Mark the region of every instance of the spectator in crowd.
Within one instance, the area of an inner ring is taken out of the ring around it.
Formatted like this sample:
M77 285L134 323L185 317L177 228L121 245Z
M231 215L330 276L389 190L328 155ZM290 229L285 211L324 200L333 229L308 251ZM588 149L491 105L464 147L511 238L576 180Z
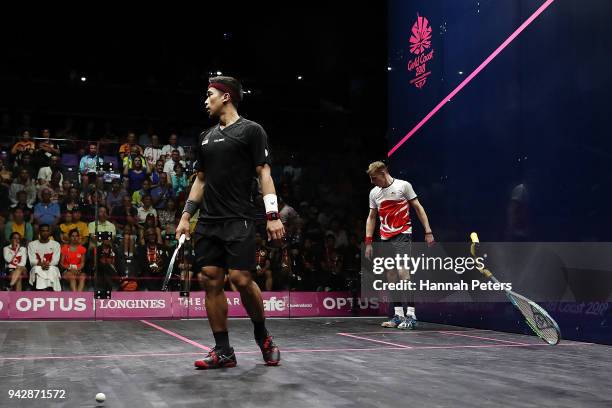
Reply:
M123 175L128 178L128 192L132 193L142 188L142 184L147 176L148 171L143 166L141 158L137 157L134 160L134 166L131 170L124 166Z
M163 245L162 232L161 228L158 226L157 219L153 214L148 214L143 225L144 231L151 229L155 230L158 244ZM144 233L140 241L140 245L145 245L145 239Z
M122 242L124 254L127 260L135 257L136 251L139 241L139 231L132 226L134 225L127 223L123 229L122 238L123 242Z
M46 188L41 193L41 201L35 205L33 215L35 224L40 225L46 224L50 227L52 232L59 223L61 213L59 204L51 202L52 190Z
M163 147L162 151L162 155L166 156L166 161L170 158L174 150L177 150L180 158L183 158L185 155L184 149L178 144L178 138L177 134L173 133L169 137L168 144Z
M17 207L12 210L12 220L8 221L5 225L4 234L7 241L12 239L13 234L17 233L25 240L24 244L33 240L33 228L30 223L25 221L24 213L22 208Z
M164 168L164 172L170 176L174 175L176 170L175 169L177 164L181 164L184 169L186 165L185 163L180 157L179 150L174 149L176 150L173 150L169 159L165 161Z
M80 244L81 238L77 229L72 229L69 233L69 243L65 244L61 247L61 259L60 264L64 272L63 274L63 278L68 281L72 292L81 292L84 288L87 276L84 271L87 249Z
M157 242L157 234L154 228L145 229L145 245L140 248L138 255L138 262L141 268L144 287L150 291L155 290L161 290L163 280L165 276L168 260L168 254L166 248Z
M59 156L51 156L49 166L41 167L38 172L37 176L38 184L41 185L46 185L50 183L53 173L59 173L60 179L60 183L64 182L63 181L63 176Z
M69 210L63 214L63 222L59 226L60 243L65 244L69 244L70 240L70 236L69 235L71 230L77 229L78 230L73 218L73 211Z
M317 287L317 283L320 279L320 263L321 257L320 250L311 238L305 238L301 248L299 257L301 281L303 282L302 288L307 289L314 289Z
M19 174L22 169L26 170L29 177L35 182L35 178L38 173L38 168L35 167L32 161L32 155L29 153L24 153L21 157L21 159L15 162L14 165L15 170L15 174Z
M144 151L144 156L149 167L154 167L159 159L162 157L163 153L162 154L163 147L159 141L159 136L154 133L151 137L151 145L147 146Z
M108 220L108 209L104 206L99 206L98 211L98 217L97 230L98 234L103 233L110 233L110 240L114 241L116 234L116 229L115 225ZM98 243L98 238L96 235L96 221L91 221L88 226L88 230L90 239L90 244Z
M22 280L28 277L26 268L27 256L27 248L22 243L22 237L17 231L10 234L10 241L9 245L3 248L3 253L4 261L6 264L7 274L10 280L9 283L9 289L13 287L15 291L22 291Z
M82 245L86 245L89 240L89 231L88 224L81 220L82 215L81 210L77 207L72 210L72 220L75 227L78 230Z
M20 155L24 153L24 152L33 153L35 149L35 142L32 140L31 135L29 130L24 130L21 135L20 139L12 146L11 150L11 154L14 158L18 159Z
M76 208L81 208L83 204L81 198L79 190L73 186L69 190L67 195L64 200L62 204L61 209L62 214L65 214L66 212L74 210Z
M20 191L25 191L27 195L27 204L32 207L36 199L36 187L29 174L26 169L21 169L18 174L18 176L12 183L9 190L9 196L12 203L14 205L18 204L17 193Z
M111 191L107 194L106 199L106 206L112 209L115 207L120 206L124 198L127 194L120 179L113 179L111 185Z
M356 234L352 233L349 236L349 242L344 250L342 255L344 272L344 276L349 280L355 282L359 279L359 275L361 270L361 250L360 243ZM354 289L359 285L352 287Z
M157 209L159 222L162 227L165 227L169 225L175 226L177 217L177 209L176 200L173 198L169 198L166 203L165 208Z
M184 196L189 186L189 180L187 176L184 172L184 168L182 164L176 163L174 170L174 174L171 175L172 184L172 188L177 197L181 197Z
M126 143L121 145L119 149L119 156L121 161L128 155L132 152L132 147L135 146L138 148L139 154L143 154L144 152L142 148L136 143L136 134L133 132L128 132L127 137L127 141Z
M28 204L28 193L24 190L22 190L17 193L17 204L12 205L11 208L12 209L20 208L23 212L25 221L31 223L32 221L32 216L33 210L32 206Z
M37 167L49 166L50 162L50 159L53 155L60 156L60 150L58 145L51 141L51 135L49 129L42 129L41 136L42 140L39 141L36 151L36 158L35 163Z
M113 243L113 239L108 235L101 235L100 247L92 249L96 257L97 255L97 271L94 271L95 290L112 290L114 287L113 280L120 275L119 271L125 270L125 263L122 254Z
M150 194L153 200L153 206L158 210L166 208L168 201L169 200L175 197L174 189L168 183L166 173L162 173L159 181L159 185L151 189Z
M12 180L13 171L6 165L7 161L3 159L1 160L0 161L0 183L5 184L10 184Z
M38 192L37 196L39 201L43 200L42 199L42 193L46 190L50 192L51 196L50 200L54 203L59 203L63 199L64 193L62 186L60 182L61 178L61 173L55 172L52 176L48 184L38 185Z
M139 146L133 145L129 154L123 157L122 164L124 169L133 169L135 164L134 161L138 158L149 173L151 168L145 158L140 151Z
M344 286L342 280L342 258L340 253L336 249L335 238L333 234L328 234L326 237L325 245L321 262L321 274L319 284L317 290L321 290L326 291L343 289Z
M139 223L144 224L148 215L153 215L157 220L157 211L153 208L152 203L152 199L150 195L145 195L142 199L142 206L138 208L137 214Z
M160 183L160 178L163 173L169 183L168 175L163 171L164 167L164 161L160 159L160 160L157 161L153 170L151 173L151 180L153 184L153 186L158 186Z
M148 177L146 178L145 178L142 184L142 188L139 190L135 191L132 195L132 204L137 208L142 206L142 198L146 195L150 195L152 187L151 189L152 184L150 178Z
M130 197L126 195L122 200L122 204L113 208L111 213L111 217L112 221L119 229L123 229L128 222L129 217L137 218L138 213L136 208L132 204Z
M273 276L271 266L270 251L266 246L264 241L260 233L256 233L255 237L256 249L256 269L253 278L261 290L271 291L273 286Z
M55 291L61 291L60 276L60 272L58 267L61 251L60 244L56 241L50 240L51 231L49 225L41 224L39 227L39 240L32 241L28 246L28 254L31 267L29 283L38 290L44 290L51 288Z
M326 231L326 235L333 235L335 239L336 250L337 249L343 250L348 244L348 240L346 232L343 228L340 227L340 223L337 219L333 219L330 223L330 230Z
M79 168L79 173L83 176L93 174L91 175L96 175L98 170L98 165L102 163L102 158L98 158L97 147L97 143L91 142L88 146L88 154L84 156L80 159Z

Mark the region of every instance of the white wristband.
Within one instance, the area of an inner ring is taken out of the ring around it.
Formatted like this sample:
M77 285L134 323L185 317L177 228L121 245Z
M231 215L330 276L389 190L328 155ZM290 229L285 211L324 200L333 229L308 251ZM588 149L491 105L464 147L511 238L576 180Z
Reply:
M277 198L276 194L268 194L263 197L266 211L266 213L278 212L278 205Z

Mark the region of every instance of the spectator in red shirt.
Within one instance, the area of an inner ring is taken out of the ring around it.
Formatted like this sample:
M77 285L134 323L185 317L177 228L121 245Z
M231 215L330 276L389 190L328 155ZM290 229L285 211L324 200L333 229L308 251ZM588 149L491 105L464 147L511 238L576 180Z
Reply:
M62 246L61 253L60 264L64 272L62 277L69 282L71 291L76 292L80 292L84 290L85 282L87 277L85 272L84 272L86 248L80 244L81 240L80 234L77 229L74 229L69 232L70 243Z

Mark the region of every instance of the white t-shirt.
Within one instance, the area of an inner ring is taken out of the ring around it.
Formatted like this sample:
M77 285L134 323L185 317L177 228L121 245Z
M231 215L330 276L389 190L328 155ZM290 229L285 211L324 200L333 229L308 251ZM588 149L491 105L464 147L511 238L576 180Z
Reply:
M155 166L156 163L159 159L163 155L161 147L156 147L150 146L145 148L144 152L144 156L147 161L150 165Z
M169 159L165 162L163 171L170 176L174 176L176 174L174 168L174 167L177 163L172 160L173 159ZM184 167L182 168L186 168L186 163L182 160L178 162Z
M137 215L139 223L143 224L146 220L146 218L149 214L153 214L157 221L158 215L157 217L157 212L155 208L151 206L148 210L144 209L141 205L138 209Z
M13 250L10 245L3 248L3 253L4 259L9 269L13 269L19 266L24 267L27 261L27 250L25 246L20 246L17 250Z
M60 260L61 250L60 244L56 241L51 240L46 243L42 243L38 240L34 240L28 246L28 253L31 267L36 266L44 260L48 262L52 266L57 266Z
M400 233L408 234L412 234L412 228L409 211L410 207L409 201L415 199L417 196L409 182L395 178L389 187L381 188L377 186L370 191L369 198L369 208L377 210L380 220L380 234L382 240L386 240Z
M167 157L168 161L169 160L173 150L178 150L180 156L182 159L185 155L184 149L181 146L173 147L170 145L165 145L162 149L162 155L168 156Z

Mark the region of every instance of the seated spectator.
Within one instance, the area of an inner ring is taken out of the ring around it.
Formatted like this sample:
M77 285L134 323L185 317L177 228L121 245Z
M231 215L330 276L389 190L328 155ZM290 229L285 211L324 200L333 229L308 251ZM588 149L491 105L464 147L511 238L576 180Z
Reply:
M50 140L51 135L49 129L43 129L41 136L42 140L38 140L38 145L35 153L36 157L35 159L35 163L37 167L42 167L50 165L50 160L53 155L60 156L60 151L59 146Z
M138 148L140 154L142 155L144 152L141 146L139 146L136 142L136 134L133 132L128 132L127 137L127 141L126 143L121 145L119 149L119 156L122 162L124 158L124 157L130 154L132 150L132 147L135 146Z
M162 155L166 157L166 162L170 159L172 154L174 150L177 150L179 154L179 158L183 158L185 155L184 149L178 144L178 136L173 132L169 137L168 144L163 147L162 151Z
M109 238L111 236L101 236L100 246L93 251L97 254L97 266L98 268L94 275L94 284L96 290L112 290L114 287L113 280L120 276L120 271L125 270L125 264L124 259L121 253L113 243L113 239Z
M340 224L337 219L333 219L330 224L330 230L326 231L326 235L333 235L335 239L335 244L336 249L342 249L348 246L348 240L346 232L343 228L340 227Z
M157 242L157 234L154 229L150 228L145 231L145 245L140 248L138 255L138 263L141 269L141 275L143 279L142 283L149 291L156 290L161 290L166 271L167 265L169 259L167 249L162 245Z
M121 206L117 206L112 209L111 216L112 221L118 228L123 229L128 222L128 218L132 217L137 219L138 213L136 208L132 204L131 198L127 195L123 197Z
M27 205L32 206L36 200L36 187L29 174L26 169L21 169L18 174L18 176L12 183L9 190L9 197L13 205L15 205L18 203L17 194L20 191L25 191L27 196Z
M96 175L98 170L98 166L102 163L102 158L98 158L97 148L97 144L93 142L88 144L88 154L80 159L79 168L79 174L83 176L91 174Z
M51 202L51 196L52 190L45 188L41 194L41 201L35 205L33 215L35 224L39 225L46 224L53 230L59 224L61 212L58 202Z
M166 208L168 201L174 197L175 193L173 187L169 185L166 173L161 173L158 186L151 189L150 194L153 200L153 206L158 210Z
M159 136L154 133L151 137L151 145L147 146L144 151L144 156L149 167L154 167L159 160L162 156L162 151L163 147L159 141Z
M14 165L14 169L15 169L14 173L18 175L22 169L26 171L30 180L31 178L35 184L35 179L38 173L38 169L32 161L32 155L28 153L24 153L21 157L21 160L15 161Z
M163 236L162 235L164 245L168 248L169 251L174 251L178 244L178 240L176 238L176 228L175 224L162 224Z
M164 227L168 225L175 226L177 217L177 208L175 199L169 198L167 201L165 208L157 210L158 218L160 225Z
M70 240L69 233L76 228L79 233L77 226L74 222L73 217L73 210L68 210L70 211L65 212L63 216L64 221L59 225L59 231L60 239L59 241L63 244L69 244Z
M140 237L138 228L134 228L132 224L126 224L123 230L122 236L123 244L123 248L124 254L126 258L134 258L136 253Z
M106 201L106 206L112 209L117 206L120 206L123 200L123 197L127 196L127 192L126 192L120 179L113 179L111 186L111 191L107 194Z
M260 233L256 233L255 237L256 249L256 269L253 278L261 290L271 291L273 286L273 278L271 266L271 259L270 250L266 247L265 242L262 238Z
M22 279L27 278L28 276L26 268L27 256L27 250L26 246L22 245L22 236L17 232L13 232L10 236L10 241L9 245L3 248L3 253L4 261L6 264L7 274L10 280L9 283L9 288L14 288L15 291L22 291Z
M59 156L53 156L50 158L50 162L49 166L41 167L37 175L37 180L39 185L45 185L49 184L54 173L59 173L59 179L60 185L63 181L63 175Z
M12 175L13 173L9 167L5 164L7 162L4 160L0 160L0 183L5 184L10 184L12 181Z
M51 196L50 201L54 203L59 203L64 195L64 191L60 182L61 178L61 173L55 172L52 176L48 184L39 185L38 192L37 196L39 201L42 201L42 192L46 190L50 192Z
M158 244L163 245L164 243L162 236L162 230L158 225L156 217L152 214L147 214L145 222L142 227L144 228L145 232L150 229L155 230ZM145 239L144 234L141 238L140 242L139 242L141 246L145 245Z
M84 270L87 249L80 244L81 238L77 229L72 229L69 233L69 243L65 244L61 247L61 257L60 264L63 271L63 278L68 281L72 292L80 292L84 290L85 283L87 276Z
M88 230L90 239L90 245L95 245L98 241L98 236L96 236L96 231L100 236L100 233L109 233L111 242L114 242L116 235L116 229L115 225L111 223L108 219L108 209L104 206L99 206L98 211L98 218L97 227L95 221L90 222L88 226Z
M73 186L69 189L67 194L61 206L61 212L64 216L66 212L74 210L76 208L81 208L83 204L81 198L79 189Z
M22 133L21 137L12 147L10 152L12 156L18 159L21 154L25 152L33 153L35 149L35 143L31 137L30 131L24 130Z
M148 176L143 182L142 184L142 188L139 190L135 191L132 195L132 204L138 208L138 207L142 206L142 198L146 195L150 195L151 191L151 181Z
M12 210L19 208L23 211L24 216L24 220L29 223L32 223L33 219L32 214L34 209L27 202L27 195L26 191L22 190L17 193L17 204L11 206Z
M81 211L78 207L73 209L72 214L72 220L75 227L78 230L82 245L86 245L89 240L89 231L88 224L81 220L82 215Z
M319 248L310 238L305 238L301 249L300 250L299 262L301 279L303 283L303 288L309 290L313 290L317 287L320 280L320 262L321 256Z
M7 241L12 239L13 233L18 233L24 240L23 244L25 245L28 242L32 241L33 237L33 228L30 223L25 221L25 216L22 208L17 207L12 210L12 220L8 221L5 225L4 234Z
M137 158L141 160L143 167L150 171L151 167L144 156L142 155L141 151L137 145L131 147L130 154L124 156L122 160L122 164L123 168L132 169L134 168L134 162Z
M171 177L175 174L176 170L175 168L177 164L181 164L183 168L184 169L186 165L184 161L180 159L179 151L177 150L173 150L169 159L165 162L163 171Z
M174 169L174 173L171 177L172 183L172 187L174 192L177 197L184 196L189 186L189 180L187 176L184 172L184 168L179 162Z
M134 166L131 170L124 166L123 175L128 178L128 191L131 193L141 189L143 181L146 179L148 172L143 166L141 158L138 157L134 159Z
M163 173L167 178L168 176L167 174L163 172L164 166L164 161L160 159L156 163L154 168L151 174L151 179L153 186L158 186L160 183L160 177ZM169 179L166 180L169 182Z
M61 291L60 276L60 272L58 266L60 258L61 250L59 243L50 239L51 233L49 225L43 224L39 226L39 240L32 241L28 246L28 255L31 267L29 283L38 290L45 290L50 287L55 291Z
M321 274L319 277L317 291L343 290L344 286L342 276L342 258L340 253L336 249L335 238L333 234L327 234L321 262Z
M142 206L138 208L137 214L139 223L144 224L148 215L153 215L157 220L157 211L153 208L152 204L152 200L150 195L145 195L142 200Z

